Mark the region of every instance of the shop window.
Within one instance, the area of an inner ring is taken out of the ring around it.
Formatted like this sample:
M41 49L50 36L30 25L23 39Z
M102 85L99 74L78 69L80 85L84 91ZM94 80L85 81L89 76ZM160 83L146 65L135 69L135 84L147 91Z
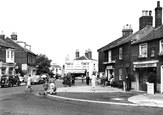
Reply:
M119 60L123 59L122 58L122 47L120 47L119 50Z
M163 40L160 40L160 50L159 55L163 55Z
M111 62L111 50L109 50L108 53L108 62Z
M123 72L122 69L119 69L119 80L123 80L122 79Z
M143 44L140 44L139 47L139 58L147 57L147 43Z

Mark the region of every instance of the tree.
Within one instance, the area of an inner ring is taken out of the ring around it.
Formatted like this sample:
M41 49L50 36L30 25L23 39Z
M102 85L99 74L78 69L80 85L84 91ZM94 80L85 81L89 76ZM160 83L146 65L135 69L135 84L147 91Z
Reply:
M48 58L45 54L39 54L41 55L37 55L36 60L37 70L37 74L48 73L50 73L50 69L49 68L51 65L51 60L49 59Z

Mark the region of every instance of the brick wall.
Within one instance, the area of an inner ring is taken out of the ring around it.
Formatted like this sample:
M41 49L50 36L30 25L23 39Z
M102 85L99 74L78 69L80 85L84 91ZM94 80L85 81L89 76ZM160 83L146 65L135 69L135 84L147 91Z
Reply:
M0 46L1 47L0 50L0 59L2 62L6 62L6 48L2 46Z

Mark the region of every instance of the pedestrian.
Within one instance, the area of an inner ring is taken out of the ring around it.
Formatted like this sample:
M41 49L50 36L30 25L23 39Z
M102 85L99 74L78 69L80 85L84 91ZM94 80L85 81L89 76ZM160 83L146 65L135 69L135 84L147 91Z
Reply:
M96 85L96 76L94 71L91 77L91 82L93 91L95 91Z
M44 94L47 94L47 91L49 86L48 82L48 78L45 78L45 81L43 85L44 90Z
M56 80L52 75L51 78L49 80L49 88L50 94L56 94L56 88L57 90L56 86L55 81Z
M82 74L81 79L82 77L82 83L84 83L84 76Z
M105 84L105 78L106 80L104 73L102 73L101 80L101 84L104 88Z
M72 79L72 77L70 73L67 73L67 84L70 88L71 87Z
M31 84L31 75L28 75L26 89L25 87L25 91L29 88L31 92L33 90Z
M86 75L86 84L89 85L90 79L89 75Z

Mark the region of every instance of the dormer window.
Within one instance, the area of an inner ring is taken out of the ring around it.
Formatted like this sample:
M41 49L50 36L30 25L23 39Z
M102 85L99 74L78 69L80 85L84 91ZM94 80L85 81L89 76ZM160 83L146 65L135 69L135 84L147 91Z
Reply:
M147 56L147 43L143 43L145 44L140 44L139 47L139 58L146 58Z

